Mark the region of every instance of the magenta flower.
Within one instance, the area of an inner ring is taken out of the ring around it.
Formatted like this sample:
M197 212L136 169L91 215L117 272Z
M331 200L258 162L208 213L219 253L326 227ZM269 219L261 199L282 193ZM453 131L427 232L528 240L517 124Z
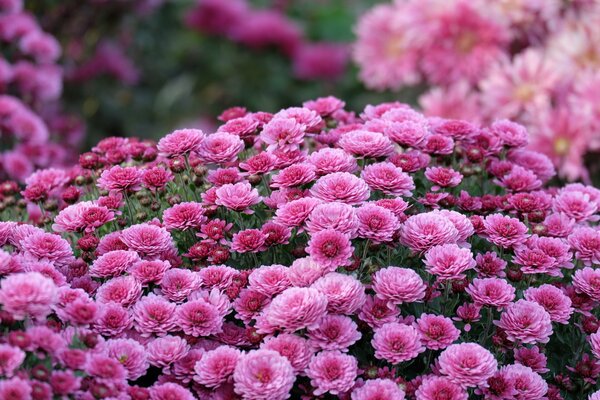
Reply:
M378 205L371 203L367 203L357 209L356 214L358 221L358 236L362 238L370 240L375 243L391 242L400 225L399 221L393 213L387 209Z
M426 348L434 350L444 349L450 345L459 338L460 332L454 325L451 319L443 316L430 314L422 314L416 322L416 329L421 335L421 340Z
M514 342L529 343L547 343L553 332L550 315L546 312L544 308L537 303L525 300L519 300L513 303L504 310L501 315L500 320L494 323L499 327L504 330L509 340Z
M345 266L351 263L350 259L355 248L351 245L350 239L344 234L332 229L326 229L313 234L310 238L306 251L314 261L330 269L334 269L341 266Z
M306 370L306 374L311 381L311 385L315 388L314 395L320 395L326 393L337 395L347 392L351 389L358 374L358 363L355 357L336 351L323 351L313 356Z
M104 170L97 182L99 188L111 191L122 192L126 192L137 191L141 189L141 186L143 171L135 167L121 167L116 165L111 168Z
M414 327L400 323L393 322L391 323L386 323L376 330L371 343L375 351L375 356L377 359L384 360L392 364L397 364L411 360L416 357L425 350L421 342L421 335Z
M199 145L198 154L203 161L214 164L222 164L231 162L235 160L240 152L244 149L244 143L238 136L224 132L218 132L207 136Z
M399 196L411 196L415 186L413 178L401 169L390 162L383 162L366 166L361 173L361 177L367 184L371 190L378 190L388 195Z
M450 168L436 167L428 167L425 172L425 177L431 182L435 184L432 187L432 191L437 191L441 188L445 188L458 186L461 182L463 177L460 173Z
M494 214L487 216L484 220L485 234L489 242L504 248L510 248L516 245L524 242L527 237L527 227L517 219L501 215L502 214Z

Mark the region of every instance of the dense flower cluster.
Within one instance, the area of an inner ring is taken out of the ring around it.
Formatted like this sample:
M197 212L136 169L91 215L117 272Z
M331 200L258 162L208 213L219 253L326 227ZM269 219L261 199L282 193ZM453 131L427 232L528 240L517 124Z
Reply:
M509 118L526 125L532 136L532 148L549 156L558 168L561 176L571 180L587 176L582 159L586 152L599 150L598 132L600 128L599 99L596 88L600 83L598 71L600 56L600 4L596 1L576 1L564 2L557 0L538 1L524 0L410 0L378 5L364 15L358 23L354 57L360 68L361 79L371 88L396 90L408 85L425 84L430 88L418 100L427 115L464 119L476 122L488 123L497 118Z
M196 6L188 11L185 17L186 25L199 32L214 35L222 36L237 43L256 49L272 47L291 60L295 77L306 80L317 79L331 79L340 77L345 71L350 54L347 43L323 42L311 42L300 26L275 7L267 9L254 9L247 0L202 0L197 2Z
M527 150L528 132L519 124L500 119L482 128L465 121L426 117L400 102L367 106L359 116L344 109L343 101L328 96L271 114L230 108L220 116L224 122L214 133L182 128L155 142L109 137L79 157L79 165L70 169L41 169L27 177L23 191L12 180L0 184L0 323L0 399L236 399L463 400L470 398L495 400L598 399L600 345L598 306L600 302L600 214L600 190L580 184L547 187L556 170L546 156Z
M83 135L81 123L70 116L61 114L57 109L56 100L60 97L62 90L62 68L56 63L61 53L60 45L52 35L42 31L35 18L23 10L22 0L9 0L0 3L0 139L0 178L17 180L21 182L37 168L44 168L52 166L63 166L72 161L73 148L77 146Z

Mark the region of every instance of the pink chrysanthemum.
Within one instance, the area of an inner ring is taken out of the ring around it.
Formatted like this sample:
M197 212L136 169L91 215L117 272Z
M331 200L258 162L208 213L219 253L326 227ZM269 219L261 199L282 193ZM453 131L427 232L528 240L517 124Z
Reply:
M408 361L416 357L425 350L421 342L421 335L414 327L400 323L393 322L387 323L376 329L371 343L375 351L375 356L377 359L384 360L392 364L398 364L402 362Z
M172 237L166 229L152 224L145 223L132 226L122 231L120 238L123 243L130 249L138 253L141 257L154 258L159 258L170 252L174 247L174 243Z
M600 231L590 227L577 227L568 237L567 241L575 252L576 259L582 261L584 265L589 266L596 264L600 264Z
M138 301L133 308L133 316L135 321L134 328L143 336L149 336L153 334L160 336L165 336L167 332L174 331L177 325L177 320L175 314L176 304L170 302L164 298L153 294L149 294Z
M600 301L600 269L593 269L589 267L584 268L576 271L573 277L573 285L577 291L585 294L595 301Z
M0 344L0 373L1 375L9 378L12 377L17 368L22 364L25 359L26 354L20 348L16 347L6 344Z
M388 379L370 379L365 382L363 386L354 389L351 395L351 400L405 400L405 394L398 384L392 380Z
M394 235L399 228L400 224L397 218L392 212L385 208L372 203L367 203L357 209L356 214L358 221L358 236L362 238L370 240L374 243L382 243L392 241Z
M173 207L166 209L163 213L163 222L166 229L171 230L175 229L184 231L190 229L198 229L205 223L207 219L204 215L204 211L202 204L194 202L184 202L174 205Z
M441 188L453 187L457 186L461 183L463 176L458 172L450 168L436 167L428 167L425 172L425 177L431 182L435 184L432 187L432 191L437 191Z
M366 300L365 289L362 283L353 276L332 272L317 280L311 287L317 290L326 296L327 300L327 311L331 313L350 315L354 313L356 310L360 309Z
M414 215L408 218L401 227L400 236L400 242L412 250L418 252L423 252L434 246L449 243L456 243L459 237L459 233L452 222L447 218L438 213L431 212Z
M102 255L95 260L91 266L89 272L92 277L103 278L114 277L120 275L141 260L138 254L134 251L118 250L110 251Z
M70 265L74 260L73 252L68 242L60 236L48 233L36 231L22 239L19 243L19 246L22 250L25 256L42 261L47 261L51 262L57 267L65 267Z
M261 349L272 350L287 358L291 364L296 374L303 373L309 363L310 359L313 355L313 351L308 345L307 340L298 335L282 333L276 336L266 337L260 347Z
M91 201L77 203L69 206L62 210L55 218L52 227L55 232L72 232L83 231L89 233L110 221L114 220L114 213L105 207L96 205Z
M351 263L350 259L355 248L351 245L350 239L344 234L332 229L326 229L313 234L310 238L306 251L314 261L328 268L334 269L341 266L345 266Z
M515 397L526 400L531 400L544 398L548 390L548 385L544 379L530 368L519 364L518 364L504 366L501 370L508 378L514 381L514 387L517 393Z
M298 122L292 118L274 118L268 123L264 127L260 135L261 140L268 145L267 150L271 150L280 149L284 151L294 149L303 142L305 133L307 126Z
M237 364L233 375L234 385L234 389L236 393L246 399L269 400L284 400L289 398L291 390L295 380L295 376L291 365L287 358L272 350L261 349L251 351L242 357Z
M371 328L375 329L380 327L386 323L396 322L401 311L396 307L390 308L387 301L376 298L378 297L367 296L366 301L359 313L358 316L360 320L368 324Z
M314 395L321 395L327 393L334 395L339 395L348 391L351 389L358 374L358 363L355 357L336 351L324 351L313 356L306 370L307 375L311 381L311 385L315 388Z
M96 301L102 304L113 302L117 303L125 307L129 307L135 303L140 297L142 292L142 288L140 284L136 279L129 275L126 275L113 278L107 281L98 288L96 294Z
M437 400L441 398L448 400L468 400L468 394L461 386L442 376L427 376L423 381L418 388L415 393L416 398L420 400Z
M97 182L98 187L106 190L120 192L137 191L141 189L143 171L135 167L123 167L116 165L108 169L106 169L102 172L100 177Z
M283 204L277 209L275 221L284 225L291 227L299 226L303 224L306 219L317 205L321 203L320 200L310 197L305 197L290 201Z
M188 269L178 268L172 268L164 273L160 289L161 294L171 301L180 302L187 298L193 291L199 288L200 283L198 274Z
M154 366L162 367L166 367L184 357L190 348L186 340L180 337L168 335L153 340L146 345L147 357L150 364Z
M504 330L509 340L514 342L529 343L547 343L553 332L550 315L546 312L544 308L537 303L525 300L519 300L513 303L505 309L502 313L499 321L495 322L497 326Z
M415 186L412 177L390 162L383 162L366 166L361 173L362 179L367 183L371 190L379 190L385 194L396 196L411 196Z
M310 257L305 257L303 258L295 259L292 264L288 269L288 279L293 286L300 287L306 287L311 285L318 279L328 272L332 272L316 262Z
M352 205L360 204L368 199L370 195L369 187L363 180L347 172L337 172L320 177L313 186L310 191L313 196L318 199L329 202L336 201Z
M421 335L421 340L425 347L429 349L436 350L443 349L447 347L457 340L460 335L460 331L455 327L451 319L443 316L428 314L422 314L416 322L416 328Z
M166 382L161 384L156 384L150 388L149 393L151 400L168 400L172 399L183 400L194 400L195 396L189 390L182 386L176 383L170 382Z
M3 310L11 314L14 319L21 320L28 318L43 319L51 312L51 308L57 300L58 291L53 281L37 272L26 272L9 275L0 281L0 302Z
M472 387L482 385L496 372L498 364L492 353L476 343L463 343L459 344L454 344L445 349L440 355L437 360L439 368L441 374L447 376L449 380L463 387Z
M288 267L275 264L268 266L262 266L251 273L248 278L249 284L249 288L265 295L271 297L280 293L291 286L291 283L288 277Z
M535 302L542 306L550 316L551 320L558 323L567 324L573 311L571 299L563 293L563 291L552 285L544 284L536 288L532 286L526 290L523 295L526 300Z
M424 261L427 271L431 274L436 276L439 281L455 280L465 278L464 272L475 267L476 263L470 250L465 248L461 248L455 244L446 244L433 247L426 252Z
M176 310L176 315L177 323L181 328L185 334L195 337L213 335L222 331L223 320L223 316L215 306L204 300L200 299L190 301L178 306Z
M145 348L138 341L131 339L110 339L106 344L109 357L113 358L123 365L127 372L127 379L134 381L144 375L149 366L146 356Z
M203 354L201 359L195 364L194 371L195 371L194 380L195 381L207 387L212 388L218 387L230 379L242 354L238 349L228 346L221 346L213 350L207 352Z
M466 292L470 295L476 305L483 306L490 306L500 308L508 306L515 299L515 288L506 281L506 280L498 278L485 278L483 279L475 278L470 285L466 288Z
M347 172L352 173L358 168L357 163L355 158L341 149L335 148L324 148L312 153L308 156L308 161L315 166L315 172L319 175L325 175L337 172Z
M94 322L93 327L98 333L110 337L118 337L125 331L131 328L133 324L133 318L130 311L116 303L108 303L100 306L98 313Z
M358 157L371 157L375 158L389 156L393 151L393 144L390 139L381 133L364 130L356 130L343 134L337 145L347 152Z
M386 268L381 269L374 274L372 287L376 294L377 298L387 301L390 305L398 305L404 303L418 302L424 299L425 295L426 286L422 279L414 270L405 268L391 266Z
M218 164L222 164L234 161L238 155L244 148L244 143L238 136L224 132L218 132L207 136L201 143L198 150L198 154L202 160L208 163Z
M176 130L160 139L157 145L157 148L160 154L167 157L172 157L185 155L199 150L201 144L205 137L204 133L198 129L179 129L181 130Z
M216 201L215 203L231 210L235 211L239 211L247 213L251 213L250 207L259 203L261 199L256 189L252 188L248 182L241 182L234 184L227 184L220 187L216 190Z
M354 208L348 204L337 202L331 202L316 205L306 221L306 229L311 235L326 229L332 229L345 234L352 238L355 238L359 225L359 221Z
M323 350L339 350L345 352L352 345L360 339L362 335L358 330L356 323L349 317L341 315L326 315L321 321L319 326L308 330L308 336L311 347Z
M522 222L515 218L513 218L499 214L493 214L486 217L484 221L485 233L488 241L498 246L509 248L517 244L523 243L527 237L527 227Z

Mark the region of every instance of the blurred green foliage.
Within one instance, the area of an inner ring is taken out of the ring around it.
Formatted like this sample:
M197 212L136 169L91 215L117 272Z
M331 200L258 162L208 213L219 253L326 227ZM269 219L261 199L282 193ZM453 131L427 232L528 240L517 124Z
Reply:
M99 138L110 135L125 136L160 137L174 128L192 124L199 119L206 118L213 122L223 109L233 106L243 106L252 111L275 111L320 96L333 95L345 100L351 109L359 110L367 104L399 99L407 101L414 100L414 95L407 93L399 98L398 94L368 92L357 78L357 71L350 63L344 76L335 81L304 81L293 78L291 62L284 56L273 50L256 51L231 42L224 38L203 35L188 29L183 22L184 15L196 2L187 0L168 1L148 15L138 15L127 2L106 2L94 5L92 1L70 0L49 0L30 6L31 11L43 17L42 23L48 31L56 35L65 48L65 64L74 63L70 54L74 41L83 49L83 55L89 54L101 39L111 39L126 44L126 52L141 73L139 83L127 86L109 75L81 83L65 82L64 101L68 110L82 115L87 124L87 146L95 143ZM286 13L305 30L306 37L312 40L351 42L354 36L352 29L358 15L378 1L372 0L290 0L276 3L285 3ZM267 7L272 1L258 0L252 2L253 7Z

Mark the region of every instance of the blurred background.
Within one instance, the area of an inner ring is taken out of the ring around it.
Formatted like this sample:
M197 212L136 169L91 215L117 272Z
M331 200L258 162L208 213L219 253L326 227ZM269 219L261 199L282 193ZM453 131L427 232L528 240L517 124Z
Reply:
M329 94L344 100L348 109L359 112L365 105L391 101L403 101L421 109L426 115L470 120L484 125L496 119L507 118L523 123L531 133L531 148L546 154L554 163L562 180L600 183L600 51L600 0L172 0L0 0L0 177L22 180L36 168L71 165L81 149L88 149L106 136L131 136L156 139L179 127L198 127L210 132L218 126L218 116L229 107L241 106L250 111L272 112Z

